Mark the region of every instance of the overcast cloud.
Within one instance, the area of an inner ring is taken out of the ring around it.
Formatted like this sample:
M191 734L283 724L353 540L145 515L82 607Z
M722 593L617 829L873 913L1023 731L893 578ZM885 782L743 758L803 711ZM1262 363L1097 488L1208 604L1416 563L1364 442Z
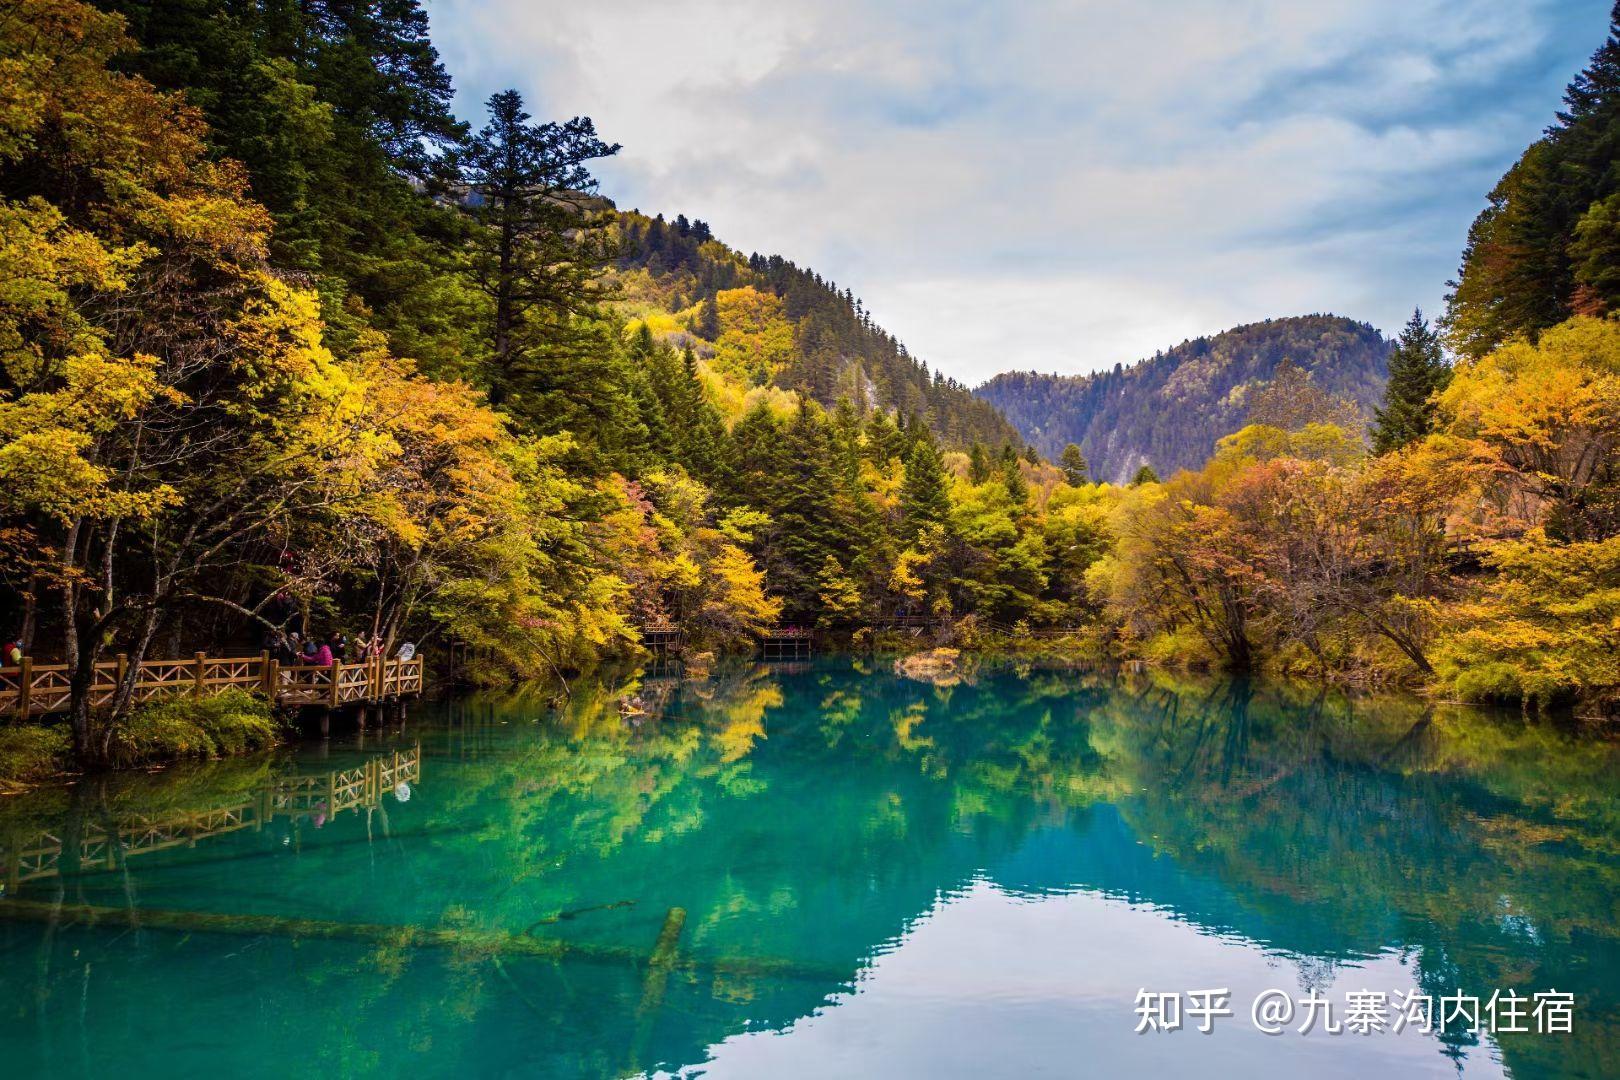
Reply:
M1416 304L1437 312L1469 224L1495 180L1551 118L1564 85L1600 43L1607 29L1608 0L1089 0L1085 2L911 3L900 0L594 0L588 4L489 0L430 0L434 37L458 86L461 115L481 124L484 98L515 85L541 118L592 115L601 134L625 149L599 169L604 192L624 207L703 218L733 247L783 255L849 287L920 357L971 384L1008 369L1081 372L1133 360L1186 338L1269 316L1332 310L1394 332Z

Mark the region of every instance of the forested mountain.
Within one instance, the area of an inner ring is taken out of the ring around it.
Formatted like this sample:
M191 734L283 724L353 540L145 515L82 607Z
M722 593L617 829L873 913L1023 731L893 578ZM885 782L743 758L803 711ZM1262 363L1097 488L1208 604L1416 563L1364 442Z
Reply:
M1079 445L1096 479L1123 483L1146 464L1162 475L1202 464L1219 439L1244 425L1255 390L1272 378L1285 359L1308 374L1318 390L1352 402L1369 419L1386 380L1390 345L1373 326L1336 316L1319 314L1263 321L1189 341L1138 363L1083 376L1064 376L1022 372L1001 374L976 390L980 397L999 408L1037 450L1055 460L1068 442Z
M700 359L713 362L715 372L745 387L772 386L804 393L830 409L843 397L863 410L883 409L926 419L945 446L965 448L976 441L992 446L1021 442L1015 428L991 405L974 397L964 385L929 368L879 325L852 292L780 256L743 255L714 238L706 222L628 212L618 214L617 279L627 312L653 316L651 322L674 345L691 345Z

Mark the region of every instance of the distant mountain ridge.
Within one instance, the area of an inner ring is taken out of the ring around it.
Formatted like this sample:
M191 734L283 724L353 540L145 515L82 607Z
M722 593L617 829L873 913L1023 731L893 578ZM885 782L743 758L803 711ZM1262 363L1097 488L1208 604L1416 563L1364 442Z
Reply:
M927 422L946 447L964 449L973 443L1022 445L1018 432L994 406L976 397L966 385L930 368L878 324L854 292L780 256L744 255L719 241L705 222L680 215L671 221L633 211L618 211L615 241L618 249L615 278L626 313L647 320L655 333L678 346L691 345L699 356L741 385L769 386L806 395L831 410L843 399L860 408L894 410L902 419Z
M1188 341L1132 365L1081 376L1015 372L998 375L973 392L998 408L1039 452L1055 460L1067 443L1079 444L1097 480L1124 483L1145 463L1165 477L1179 469L1198 467L1209 455L1218 439L1244 425L1248 394L1268 380L1285 358L1308 372L1321 390L1354 401L1368 418L1384 387L1391 344L1371 325L1335 315L1316 314L1265 320Z

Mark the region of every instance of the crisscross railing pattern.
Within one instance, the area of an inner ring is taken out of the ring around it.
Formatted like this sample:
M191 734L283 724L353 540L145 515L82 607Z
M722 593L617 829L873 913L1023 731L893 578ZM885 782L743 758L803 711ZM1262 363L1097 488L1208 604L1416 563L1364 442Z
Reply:
M281 705L342 705L419 695L425 685L422 657L407 660L374 658L354 663L336 662L330 666L282 665L268 655L218 658L199 653L191 658L143 661L134 677L133 700L138 703L162 697L203 696L231 687L262 693ZM38 716L67 711L72 699L70 668L63 664L37 664L26 658L19 667L0 668L0 715ZM123 656L96 664L88 696L92 709L109 705L129 671L129 662Z

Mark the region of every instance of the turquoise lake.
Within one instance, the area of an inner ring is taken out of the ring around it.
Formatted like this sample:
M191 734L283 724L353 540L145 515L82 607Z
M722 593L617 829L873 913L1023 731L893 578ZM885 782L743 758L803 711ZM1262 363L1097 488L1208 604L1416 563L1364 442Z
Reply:
M415 703L403 723L257 758L97 780L0 800L0 1075L50 1077L544 1077L1503 1076L1620 1077L1620 743L1563 725L1446 706L1231 681L988 665L941 683L901 678L884 661L823 658L810 663L739 666L698 682L651 673L578 685L571 701L479 696ZM1457 1018L1358 1031L1262 1033L1250 1013L1255 997L1274 992L1297 1002L1315 993L1343 1023L1352 994L1384 992L1407 1002L1569 995L1568 1032ZM1178 994L1224 989L1231 1015L1140 1034L1139 992Z

